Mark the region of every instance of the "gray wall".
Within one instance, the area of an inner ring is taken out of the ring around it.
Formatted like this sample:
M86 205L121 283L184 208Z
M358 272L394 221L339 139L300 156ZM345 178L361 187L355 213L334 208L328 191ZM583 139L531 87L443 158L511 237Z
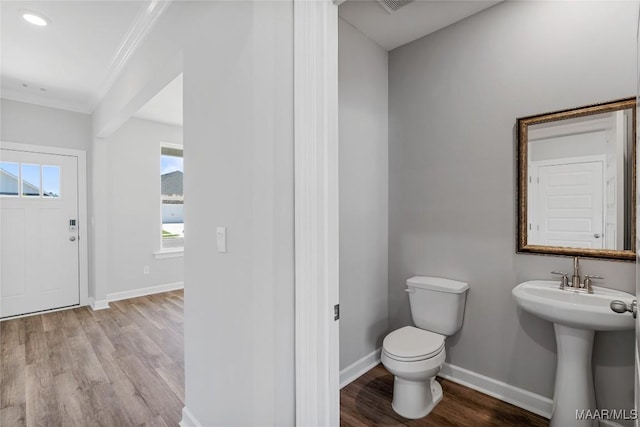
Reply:
M182 128L146 120L132 118L106 140L108 180L106 197L108 206L107 217L108 224L107 259L108 266L107 295L161 285L183 282L183 257L156 259L153 253L161 250L160 162L160 142L183 145ZM149 274L143 274L143 266L150 266Z
M90 115L26 103L4 99L0 99L1 118L0 127L0 140L10 142L17 142L38 145L64 148L89 151L91 144L91 119Z
M570 258L516 254L516 164L515 119L519 117L632 96L636 94L636 32L637 2L506 2L389 53L390 133L390 219L389 272L390 326L395 327L411 323L408 300L403 290L405 278L416 274L441 276L470 282L463 329L447 341L447 362L551 398L556 361L556 348L551 324L517 310L510 291L521 281L537 278L550 278L549 271L570 269ZM597 396L599 407L630 409L633 404L633 333L596 333L594 359ZM584 260L582 272L604 275L608 287L634 292L634 263Z
M388 136L388 53L341 18L339 24L339 106L340 246L340 299L341 309L340 332L340 369L344 368L379 348L388 327Z

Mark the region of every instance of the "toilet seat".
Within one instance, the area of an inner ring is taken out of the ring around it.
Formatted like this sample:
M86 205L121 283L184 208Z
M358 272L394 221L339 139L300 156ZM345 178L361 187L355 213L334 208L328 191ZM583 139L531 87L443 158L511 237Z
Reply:
M399 361L410 362L419 361L432 358L441 353L444 349L444 344L445 336L410 326L406 326L390 333L384 338L383 345L383 352L390 358Z

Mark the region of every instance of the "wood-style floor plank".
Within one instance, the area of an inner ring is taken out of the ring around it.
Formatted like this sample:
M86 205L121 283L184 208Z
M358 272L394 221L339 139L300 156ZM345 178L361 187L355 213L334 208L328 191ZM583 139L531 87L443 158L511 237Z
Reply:
M172 292L113 303L110 309L95 312L86 307L4 321L0 323L0 426L50 427L131 426L177 426L180 420L184 399L184 347L182 309L183 291Z
M185 388L184 367L176 362L169 365L158 368L155 369L158 375L165 381L178 397L185 395Z
M61 421L58 411L58 397L55 390L54 379L51 366L45 361L35 363L26 365L25 371L27 420L27 425L32 426L41 426L60 425Z
M126 419L130 421L128 425L140 425L144 424L154 417L154 414L138 391L135 385L126 374L117 360L112 355L100 354L98 356L107 374L111 381L112 387L118 402L125 414Z
M1 409L0 410L0 425L4 426L19 427L26 427L26 403L21 405L11 406Z
M0 380L3 384L0 388L0 409L4 409L9 407L13 407L12 414L21 408L24 408L26 402L25 371L26 360L25 349L26 335L23 320L17 320L9 325L9 322L0 323L0 340L7 345L0 346ZM26 413L19 415L26 418Z
M395 426L426 427L461 427L465 426L484 427L507 427L518 426L545 427L550 424L547 419L484 394L444 379L438 379L443 389L444 396L442 400L427 417L417 420L406 419L394 412L391 406L393 387L393 377L382 365L378 365L361 377L341 390L341 426L346 427Z

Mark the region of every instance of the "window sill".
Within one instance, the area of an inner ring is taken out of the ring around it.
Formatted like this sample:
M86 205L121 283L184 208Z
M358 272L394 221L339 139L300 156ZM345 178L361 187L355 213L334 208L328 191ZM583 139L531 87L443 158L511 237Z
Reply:
M153 253L155 259L162 259L182 257L184 256L184 248L172 248L168 249L164 249Z

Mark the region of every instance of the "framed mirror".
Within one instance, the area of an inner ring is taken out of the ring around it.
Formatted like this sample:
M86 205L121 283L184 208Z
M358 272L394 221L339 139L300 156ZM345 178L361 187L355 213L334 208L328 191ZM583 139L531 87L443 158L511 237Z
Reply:
M606 103L517 119L518 151L518 252L588 257L635 261L636 219L635 201L636 193L636 98L629 98Z

